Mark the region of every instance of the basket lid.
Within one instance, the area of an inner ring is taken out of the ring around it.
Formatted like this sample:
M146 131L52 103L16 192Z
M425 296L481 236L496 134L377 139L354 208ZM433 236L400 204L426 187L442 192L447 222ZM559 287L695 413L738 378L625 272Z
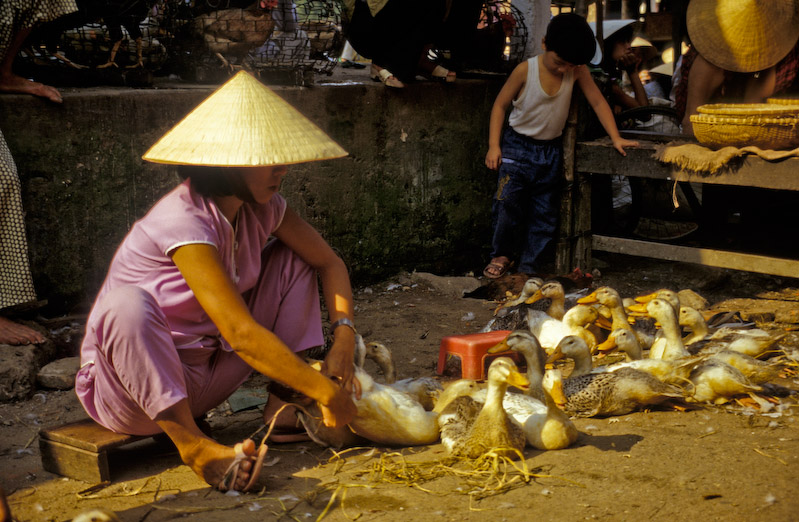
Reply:
M708 104L697 107L697 111L702 114L726 115L737 116L749 116L796 117L799 113L799 105L794 105L770 103L737 104L720 103L716 104Z

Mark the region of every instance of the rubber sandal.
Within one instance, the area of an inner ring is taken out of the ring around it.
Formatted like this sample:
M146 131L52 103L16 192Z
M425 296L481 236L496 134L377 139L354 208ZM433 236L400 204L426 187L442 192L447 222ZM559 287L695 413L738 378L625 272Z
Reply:
M382 68L373 64L370 71L370 76L373 81L379 81L388 87L399 89L406 87L403 83L391 73L388 69Z
M272 416L268 425L268 430L263 442L270 442L278 444L284 443L303 442L308 442L313 440L308 434L298 415L300 406L297 404L287 402L280 407ZM288 407L292 407L296 408L294 426L284 426L278 427L276 424L279 414Z
M497 279L501 277L510 269L511 263L509 262L504 264L500 263L491 262L483 269L483 275L490 279ZM489 271L490 268L493 268L495 273Z
M234 446L235 454L234 460L231 463L220 481L217 485L217 489L223 492L230 490L235 483L241 463L249 457L248 455L244 453L242 443L238 443ZM252 473L255 474L255 468L253 468ZM248 482L252 482L252 478L251 480Z
M456 73L445 68L442 66L438 65L429 73L425 72L419 73L424 77L429 80L444 83L451 83L456 81Z

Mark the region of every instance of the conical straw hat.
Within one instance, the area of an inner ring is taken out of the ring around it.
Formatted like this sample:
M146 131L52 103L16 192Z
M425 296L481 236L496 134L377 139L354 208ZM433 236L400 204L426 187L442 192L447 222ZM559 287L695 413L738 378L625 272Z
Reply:
M251 75L242 70L218 89L180 121L144 154L143 159L157 163L214 166L238 166L242 167L292 164L343 157L348 153L298 111Z
M620 20L605 20L602 22L603 40L607 40L612 35L623 28L636 23L636 20L630 19L624 19ZM603 56L603 46L598 44L597 43L594 56L590 61L591 64L597 65L601 63ZM589 22L589 26L596 37L596 22Z
M799 0L691 0L687 7L686 18L688 35L696 49L707 61L723 69L738 72L756 72L772 67L788 54L799 39Z

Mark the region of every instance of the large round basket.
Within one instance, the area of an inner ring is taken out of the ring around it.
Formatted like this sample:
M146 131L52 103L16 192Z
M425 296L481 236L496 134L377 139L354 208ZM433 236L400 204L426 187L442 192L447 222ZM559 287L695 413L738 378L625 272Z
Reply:
M795 98L769 98L765 101L770 104L789 105L799 105L799 99Z
M756 146L763 149L791 149L799 146L799 105L770 103L763 104L714 104L702 105L697 108L698 113L690 116L695 136L701 144L714 148L729 147Z

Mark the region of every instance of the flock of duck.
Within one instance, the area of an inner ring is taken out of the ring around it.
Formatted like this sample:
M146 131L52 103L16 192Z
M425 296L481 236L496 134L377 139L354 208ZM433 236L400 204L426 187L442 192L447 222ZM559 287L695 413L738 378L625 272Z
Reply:
M425 445L440 441L453 456L477 458L490 453L520 459L526 445L541 450L565 449L579 437L571 418L620 415L668 401L678 410L688 403L720 404L745 393L762 402L757 392L772 392L780 388L770 383L785 367L779 358L769 360L781 338L759 329L710 328L702 313L680 302L679 294L667 289L626 301L614 289L605 286L581 298L567 310L565 293L561 283L533 278L527 281L520 295L507 299L482 331L509 330L510 334L488 352L496 355L488 368L485 382L463 379L444 384L430 377L397 381L388 348L377 342L367 344L358 336L355 373L361 384L362 396L355 401L359 412L350 426L335 431L321 425L313 412L299 415L310 435L320 444L337 448L367 442L397 446ZM373 359L382 368L385 383L379 383L362 369L366 358ZM595 364L613 350L624 354L626 361L609 364ZM499 354L515 352L525 360L525 372L520 371L513 359ZM550 302L544 311L538 302L546 297ZM565 368L572 367L565 378Z

